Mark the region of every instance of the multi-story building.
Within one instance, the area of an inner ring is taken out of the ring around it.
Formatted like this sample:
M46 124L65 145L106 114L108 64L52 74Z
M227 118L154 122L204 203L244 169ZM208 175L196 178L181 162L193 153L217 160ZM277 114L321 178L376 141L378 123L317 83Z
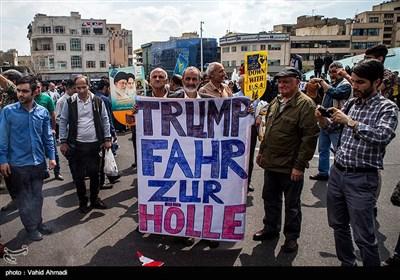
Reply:
M242 63L244 63L244 57L245 53L254 51L267 50L268 52L268 73L277 72L285 65L289 64L290 56L290 36L285 33L260 32L255 34L243 33L229 33L219 39L221 50L221 63L223 64L226 71L229 76L236 71L238 71Z
M132 52L132 32L122 29L120 25L116 24L112 24L108 27L105 19L82 19L78 12L71 12L71 16L48 16L44 14L36 14L33 21L28 27L28 38L30 39L31 53L31 59L33 63L33 71L44 80L55 80L72 79L78 75L86 75L91 79L95 80L107 75L110 66L118 67L132 65L133 61Z
M143 54L142 52L143 63L147 76L151 70L158 67L161 67L167 71L170 76L173 72L180 53L188 60L188 66L193 66L201 68L201 41L197 33L183 33L181 37L170 37L169 41L163 42L154 42L142 45ZM213 38L202 38L203 52L203 66L215 61L219 61L217 40Z
M388 48L400 47L400 0L395 0L391 1L386 1L372 7L372 11L367 11L356 15L356 16L351 25L351 48L353 53L356 54L362 53L368 46L380 43L385 44Z
M273 52L269 50L271 42L265 41L261 41L260 33L256 34L228 34L220 39L220 44L222 49L221 60L229 72L238 67L238 62L243 60L244 52L239 52L242 48L247 51L257 50L261 50L263 44L268 44L269 64L274 64L268 67L268 72L274 74L282 68L290 64L290 58L292 54L299 54L303 59L303 71L313 69L313 63L318 54L323 56L328 50L335 61L353 55L364 53L367 48L380 43L384 44L389 48L400 47L400 0L392 0L373 6L372 11L364 12L356 15L354 19L349 19L325 18L322 15L304 16L297 17L297 24L288 24L274 25L272 34L281 34L288 37L290 41L283 44L279 42L280 48ZM245 36L250 39L243 43L237 36Z

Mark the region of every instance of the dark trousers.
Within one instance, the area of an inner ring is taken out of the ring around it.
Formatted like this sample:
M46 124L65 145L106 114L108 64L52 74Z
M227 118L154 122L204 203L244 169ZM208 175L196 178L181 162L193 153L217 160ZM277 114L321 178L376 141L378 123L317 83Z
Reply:
M74 153L71 159L69 159L69 163L72 174L73 180L75 184L77 191L79 202L87 202L86 190L85 177L88 176L90 180L90 200L92 203L97 199L99 191L99 179L100 157L99 153L100 149L98 142L90 143L85 143L77 142Z
M378 184L378 176L377 172L365 173L360 173L342 172L334 165L330 171L327 194L327 206L328 224L334 231L336 253L343 266L354 266L356 263L356 254L353 242L352 233L354 238L354 242L359 248L363 266L380 266L380 259L378 242L375 231L375 227L374 208L376 200L376 192Z
M11 166L11 178L16 191L16 200L19 212L20 218L24 227L27 232L34 232L42 222L42 214L43 198L42 191L45 168L45 162L35 166L27 166L19 167Z
M16 190L12 181L11 176L7 176L9 177L3 177L6 185L6 187L12 199L15 199L16 197Z
M137 165L137 154L136 137L136 125L132 125L134 126L131 126L132 142L133 143L134 155L135 162Z
M301 204L300 198L304 183L304 178L298 181L294 181L290 180L291 174L276 172L265 170L264 175L264 183L262 197L264 201L264 207L265 215L263 220L264 224L264 227L268 232L279 233L281 229L282 217L282 200L284 194L285 215L284 228L283 232L287 240L296 240L300 237L301 223L302 219Z
M254 160L255 150L257 142L258 133L257 128L257 126L253 125L251 127L250 150L249 161L248 182L248 185L250 185L254 166Z

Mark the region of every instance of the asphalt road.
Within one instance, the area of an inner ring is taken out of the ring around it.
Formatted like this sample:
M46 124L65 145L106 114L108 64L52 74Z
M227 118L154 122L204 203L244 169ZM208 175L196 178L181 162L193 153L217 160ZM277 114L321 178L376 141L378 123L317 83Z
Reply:
M328 227L326 213L326 182L309 181L308 176L317 172L317 155L315 155L305 175L305 183L302 195L303 213L302 231L297 252L288 254L281 250L284 240L283 235L277 240L258 242L252 240L252 235L262 228L263 208L261 194L263 170L255 165L252 183L256 190L248 195L245 240L238 242L221 242L218 248L210 249L204 241L197 240L193 246L185 247L179 238L168 236L141 234L135 231L138 223L136 173L131 167L133 160L133 149L129 131L118 135L118 142L120 146L116 160L123 175L113 188L100 191L100 196L110 208L106 210L93 210L86 214L81 214L78 210L77 196L65 158L61 155L61 169L65 181L55 181L53 175L45 181L43 192L44 198L43 217L45 223L53 228L54 232L39 242L33 242L27 239L17 211L9 212L0 211L2 240L8 248L15 250L25 244L29 246L28 254L15 256L17 264L10 264L0 258L0 275L4 276L8 269L17 269L27 274L27 268L60 267L67 266L69 270L77 266L94 267L104 266L126 268L138 267L142 265L137 256L137 250L149 258L164 262L164 267L256 267L334 267L340 265L336 257L333 238L333 230ZM377 230L382 261L393 252L399 233L400 208L392 205L389 199L395 184L400 178L399 135L388 147L385 159L385 169L382 173L383 177L383 185L378 205ZM0 206L9 202L10 198L6 190L0 190Z

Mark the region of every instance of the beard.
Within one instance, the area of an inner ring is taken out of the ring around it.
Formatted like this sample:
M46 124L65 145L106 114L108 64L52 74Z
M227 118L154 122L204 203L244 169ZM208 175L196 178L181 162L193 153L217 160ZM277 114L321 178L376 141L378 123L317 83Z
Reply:
M362 91L356 90L354 90L354 95L357 97L364 99L364 100L370 98L375 92L373 87L371 85L370 87Z
M185 92L191 93L195 93L197 91L197 87L193 85L184 85L183 88Z

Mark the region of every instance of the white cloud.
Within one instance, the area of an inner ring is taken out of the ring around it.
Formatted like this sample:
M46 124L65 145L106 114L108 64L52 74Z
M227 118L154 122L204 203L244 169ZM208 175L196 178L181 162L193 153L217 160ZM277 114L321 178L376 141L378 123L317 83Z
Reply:
M372 6L381 3L377 1L354 1L320 0L312 1L302 0L298 1L282 0L256 0L210 1L206 0L190 1L181 0L171 1L113 1L41 0L37 1L29 0L0 0L0 50L17 49L20 55L26 55L30 53L27 27L34 19L35 14L39 13L56 16L70 16L71 11L75 11L81 14L82 19L106 19L108 23L121 24L123 28L133 31L134 41L134 48L138 48L142 44L152 41L166 41L171 36L179 36L185 32L200 32L200 21L204 21L203 28L203 38L219 38L225 35L227 31L247 33L253 33L272 30L273 25L296 23L297 17L304 15L321 15L327 17L335 17L343 19L352 17L357 13L372 9Z

